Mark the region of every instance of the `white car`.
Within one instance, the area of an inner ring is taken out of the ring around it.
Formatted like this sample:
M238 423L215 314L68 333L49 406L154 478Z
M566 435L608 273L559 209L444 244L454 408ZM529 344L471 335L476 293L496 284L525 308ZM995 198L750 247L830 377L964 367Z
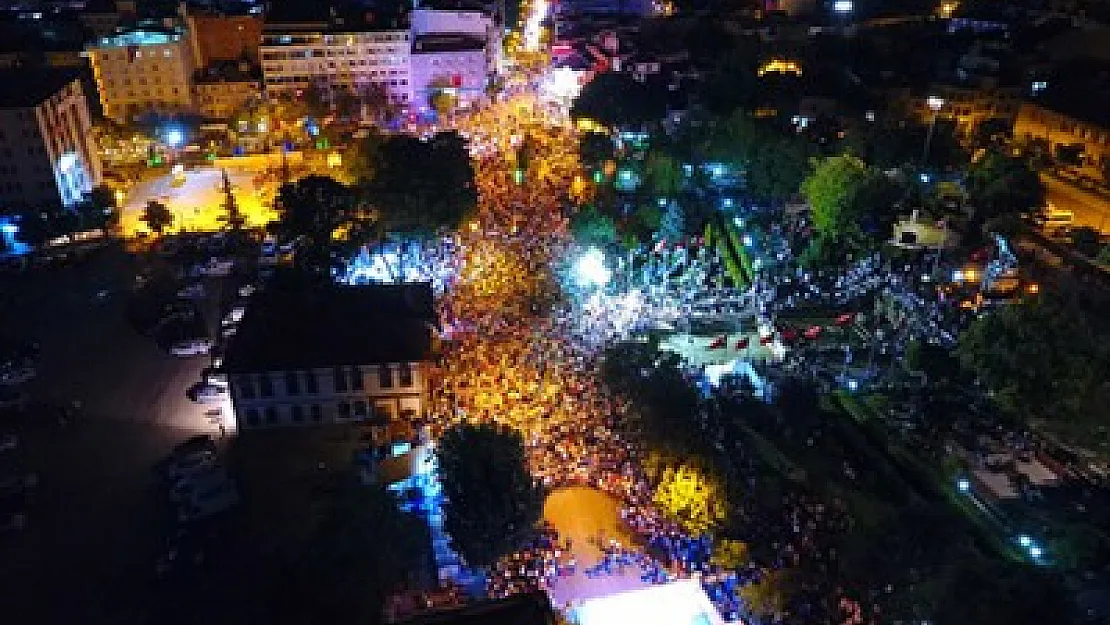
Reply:
M187 392L188 397L194 401L200 403L212 403L217 402L225 398L227 393L226 387L200 382L191 387Z
M192 500L198 492L206 492L231 481L228 471L222 467L215 467L208 470L178 481L171 486L168 493L171 501L176 503Z
M229 339L237 333L237 326L228 326L221 329L221 337L224 339Z
M177 297L184 299L201 299L205 297L206 292L203 284L195 283L187 286L181 289L177 292Z
M210 470L216 466L217 462L216 455L208 451L200 451L171 459L166 471L168 479L174 483L200 473Z
M204 265L200 267L201 274L210 277L225 277L229 275L233 269L235 264L233 260L212 258Z
M208 354L211 349L213 344L211 339L195 339L180 341L172 345L170 349L170 354L181 357L188 357Z
M231 326L240 322L245 314L245 308L242 306L234 306L221 321L222 326Z
M178 522L187 523L207 518L228 510L239 503L239 494L233 482L229 480L202 490L196 490L180 507L178 511Z
M239 297L249 297L254 294L257 290L256 286L252 284L249 284L239 287L238 292Z

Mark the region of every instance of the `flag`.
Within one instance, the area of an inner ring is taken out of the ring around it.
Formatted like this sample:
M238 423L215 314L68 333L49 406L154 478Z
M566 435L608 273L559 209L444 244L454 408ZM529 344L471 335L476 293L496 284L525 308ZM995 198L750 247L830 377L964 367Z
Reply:
M822 330L822 326L812 326L804 332L804 338L811 340L818 338Z
M708 345L708 349L712 350L724 348L727 344L727 335L721 335L715 339Z
M780 335L784 341L793 341L798 337L798 333L795 329L791 328L786 328L780 331Z
M761 336L759 341L761 345L765 346L771 343L774 339L774 335L764 335L766 336Z
M837 317L835 321L835 325L842 326L849 325L854 319L855 313L845 313Z
M749 345L749 338L745 337L737 341L735 349L740 350L747 349Z

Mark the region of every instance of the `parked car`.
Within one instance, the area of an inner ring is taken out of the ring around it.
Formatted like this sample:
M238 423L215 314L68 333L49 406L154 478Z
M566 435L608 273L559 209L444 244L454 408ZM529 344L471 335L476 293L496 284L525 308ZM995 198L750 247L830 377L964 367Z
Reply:
M188 389L186 394L192 401L200 403L208 403L220 401L226 397L227 393L227 388L201 381L195 384Z
M200 299L205 297L206 293L203 283L192 283L179 290L176 294L178 298L187 299Z
M224 467L215 466L208 470L198 473L174 483L170 488L168 494L171 501L177 503L191 500L199 492L205 492L232 480Z
M252 284L247 284L240 287L237 292L239 296L244 298L252 296L257 290L256 286Z
M26 514L27 498L25 493L17 493L0 496L0 531L13 531L23 529L26 525L27 519Z
M178 508L178 521L182 523L189 523L208 518L226 511L239 503L239 494L233 482L227 481L221 484L216 485L204 490L198 490Z
M177 342L171 346L170 351L172 355L184 357L204 355L209 353L213 344L211 340L206 338L196 338Z
M210 435L195 435L176 445L171 453L171 457L183 457L191 454L207 452L212 454L216 454L216 442Z
M211 469L217 465L217 458L215 454L207 451L203 451L182 456L171 459L166 469L167 478L172 484L191 476Z
M234 306L221 321L221 325L225 326L232 326L239 323L242 319L245 313L245 308L242 306Z

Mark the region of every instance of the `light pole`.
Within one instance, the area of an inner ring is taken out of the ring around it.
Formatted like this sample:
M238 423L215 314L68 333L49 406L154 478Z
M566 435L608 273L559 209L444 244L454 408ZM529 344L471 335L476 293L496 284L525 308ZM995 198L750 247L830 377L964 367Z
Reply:
M928 96L926 103L932 114L924 145L921 165L923 170L927 167L927 161L931 143L935 130L936 124L940 111L945 104L945 100L937 96Z

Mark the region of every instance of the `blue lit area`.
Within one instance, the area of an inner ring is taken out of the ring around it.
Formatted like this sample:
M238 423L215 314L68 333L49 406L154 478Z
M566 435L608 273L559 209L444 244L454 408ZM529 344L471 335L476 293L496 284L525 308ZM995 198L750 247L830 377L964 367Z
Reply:
M163 45L176 42L181 40L182 34L176 31L170 32L140 29L136 29L119 33L99 39L98 47L121 47L140 46Z
M16 238L19 231L19 226L8 216L0 215L0 239L4 239L4 245L0 247L0 257L15 256L20 256L26 254L31 251L30 247L20 241Z
M456 276L455 248L453 240L445 239L437 243L425 244L414 242L381 246L372 251L365 246L348 264L337 280L343 283L355 285L423 282L431 282L436 293L442 293Z

